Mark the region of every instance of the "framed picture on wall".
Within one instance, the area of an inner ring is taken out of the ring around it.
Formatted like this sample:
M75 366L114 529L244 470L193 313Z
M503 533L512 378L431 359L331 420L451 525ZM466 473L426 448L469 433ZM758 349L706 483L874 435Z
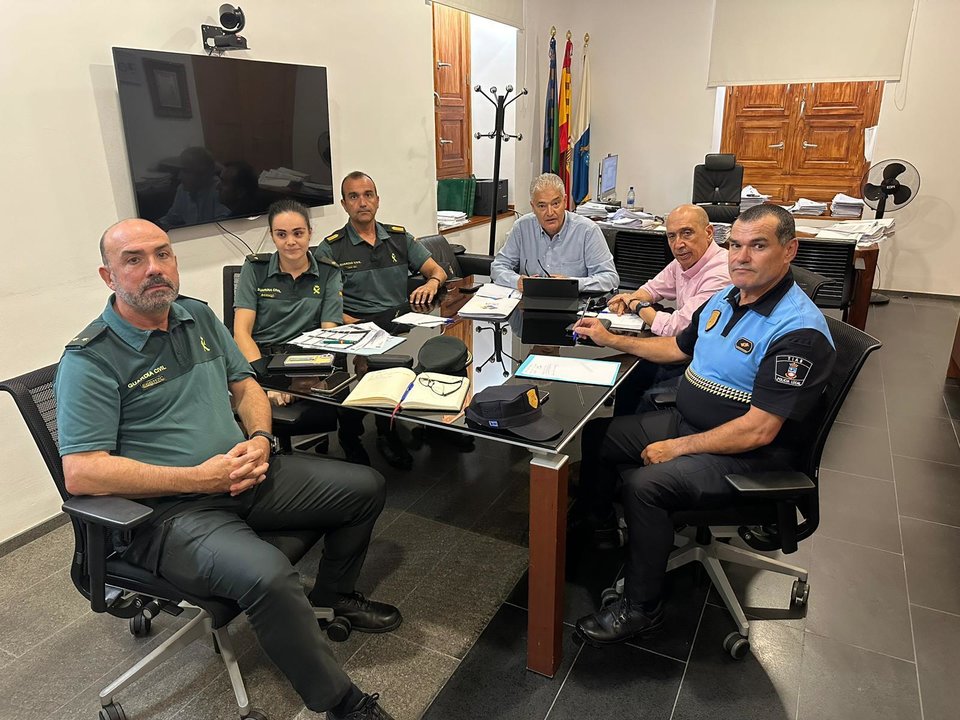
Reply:
M152 102L154 115L158 117L183 118L191 118L192 114L185 66L180 63L173 63L143 58L144 71Z

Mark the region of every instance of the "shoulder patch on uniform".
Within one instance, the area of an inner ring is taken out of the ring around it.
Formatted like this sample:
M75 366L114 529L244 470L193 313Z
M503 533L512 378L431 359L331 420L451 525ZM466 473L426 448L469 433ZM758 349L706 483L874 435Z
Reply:
M75 337L64 346L69 349L81 349L87 346L93 340L106 330L106 325L99 321L89 325Z
M325 256L320 256L314 255L315 259L318 264L323 264L331 266L338 269L340 267L338 263L332 259Z
M201 304L206 306L210 305L204 300L184 295L177 295L175 302L179 302L184 300L193 301Z
M334 242L342 238L342 234L338 231L333 233L324 239L328 242Z
M246 260L252 263L268 263L271 258L271 253L251 253L246 256Z
M806 359L798 356L790 355L777 355L775 362L775 381L781 384L796 387L801 387L813 366L813 363Z
M389 225L385 224L384 226L390 231L400 233L406 233L406 229L402 226L396 225Z
M714 309L708 319L705 325L705 331L710 331L717 323L721 316L721 311L717 309Z

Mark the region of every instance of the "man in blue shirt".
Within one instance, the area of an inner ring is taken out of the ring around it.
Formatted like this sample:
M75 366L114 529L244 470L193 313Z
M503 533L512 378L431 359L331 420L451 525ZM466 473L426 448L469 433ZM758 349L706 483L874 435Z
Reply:
M629 531L629 559L625 569L625 591L621 600L577 621L577 635L592 645L614 644L655 630L663 624L662 587L674 536L672 513L704 507L723 507L736 493L724 479L725 474L789 468L806 437L800 424L817 402L834 364L835 350L823 314L794 282L788 266L798 250L793 217L777 205L759 205L742 213L731 228L728 261L732 285L719 291L697 310L687 328L677 337L639 338L611 334L594 317L579 321L576 332L590 337L597 345L614 348L654 362L691 361L680 384L675 408L636 415L593 420L584 429L580 501L610 497L605 489L622 480L621 498Z
M615 289L620 282L610 250L597 223L565 210L565 188L560 177L551 173L544 173L535 179L531 186L531 205L533 212L518 219L512 229L505 244L492 263L491 276L496 284L522 290L524 277L577 278L580 292L604 293Z
M114 292L101 315L67 345L55 379L59 444L67 490L73 495L113 495L136 498L154 511L117 550L128 561L197 596L230 598L244 610L265 652L286 676L311 710L326 713L329 720L370 720L388 718L373 696L364 695L341 669L323 637L310 605L331 606L359 631L386 632L401 624L397 608L368 600L354 589L385 494L384 477L370 468L337 461L275 454L270 404L228 331L204 303L180 296L177 261L167 235L157 226L144 220L124 220L108 229L101 240L101 277ZM256 530L325 530L323 554L313 589L305 595L298 572L281 551L259 537ZM234 419L235 410L247 432L245 436Z

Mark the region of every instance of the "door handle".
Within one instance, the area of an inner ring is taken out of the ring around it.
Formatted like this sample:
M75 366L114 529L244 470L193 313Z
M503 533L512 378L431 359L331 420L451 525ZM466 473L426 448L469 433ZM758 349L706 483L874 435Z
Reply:
M444 145L449 144L453 144L454 141L452 140L447 139L439 138L439 144Z
M434 91L433 90L434 100L435 106L439 106L441 102L441 99L438 92Z
M808 143L807 141L803 140L802 142L802 146L804 149L809 148L816 148L819 146L816 144Z
M773 144L768 145L768 148L773 149L783 149L784 147L784 141L780 141L779 143Z
M451 67L453 66L449 63L441 61L437 61L436 66L437 64L437 69L440 69L444 67Z

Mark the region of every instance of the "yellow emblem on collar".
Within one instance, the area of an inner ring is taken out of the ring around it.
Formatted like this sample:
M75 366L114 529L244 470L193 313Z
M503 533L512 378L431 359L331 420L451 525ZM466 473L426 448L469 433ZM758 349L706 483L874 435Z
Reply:
M206 352L211 352L210 348L207 345L202 335L200 338L200 342L202 349Z
M314 285L313 288L313 292L316 296L321 294L321 290L320 285Z
M710 331L717 323L719 320L722 312L718 309L712 310L712 312L706 323L705 328L706 331Z

